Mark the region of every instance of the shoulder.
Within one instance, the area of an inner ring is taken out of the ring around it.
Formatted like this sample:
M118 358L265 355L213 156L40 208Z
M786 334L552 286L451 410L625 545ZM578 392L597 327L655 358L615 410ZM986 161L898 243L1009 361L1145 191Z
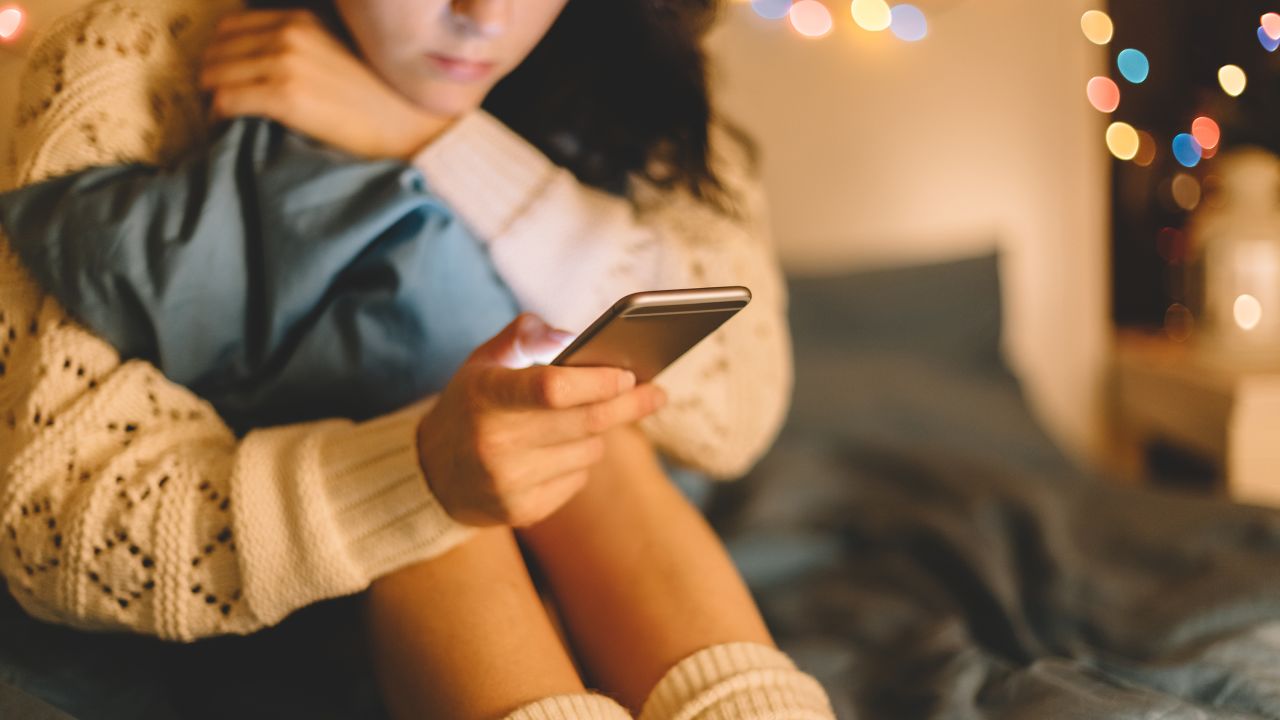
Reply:
M200 56L219 16L240 6L239 0L97 0L60 18L37 40L20 76L13 143L10 153L11 183L20 185L94 165L124 162L162 162L203 134L203 115L195 81Z
M761 212L764 199L757 146L749 135L731 123L716 120L708 128L708 165L720 187L711 189L711 195L699 197L683 185L674 188L658 185L637 175L632 176L628 192L631 201L643 213L654 215L675 215L687 218L700 218L721 222L727 220L739 224L748 223ZM657 167L652 174L660 177L665 174L663 168Z

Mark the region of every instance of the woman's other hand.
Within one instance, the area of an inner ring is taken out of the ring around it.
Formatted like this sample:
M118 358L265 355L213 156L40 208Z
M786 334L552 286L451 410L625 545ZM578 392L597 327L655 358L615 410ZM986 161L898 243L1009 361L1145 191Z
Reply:
M389 86L326 29L312 13L305 11L253 11L231 14L220 21L214 38L206 51L199 84L212 94L212 112L215 120L248 115L265 116L323 142L361 157L408 159L447 127L451 119L432 116Z
M635 386L635 376L628 371L604 367L529 366L529 358L553 353L565 346L568 337L527 312L473 352L442 392L438 401L421 422L418 435L420 462L433 492L452 517L465 524L527 526L547 517L577 492L587 480L589 468L604 456L606 432L650 415L666 401L662 390L652 383Z

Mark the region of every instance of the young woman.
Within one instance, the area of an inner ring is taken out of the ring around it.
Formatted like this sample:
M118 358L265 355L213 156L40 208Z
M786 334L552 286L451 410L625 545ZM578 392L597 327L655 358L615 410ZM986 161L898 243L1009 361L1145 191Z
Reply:
M775 430L788 383L781 291L748 193L740 216L718 207L706 143L705 91L694 82L705 112L682 125L630 97L682 87L643 83L661 64L621 78L580 60L595 50L617 51L670 44L672 69L690 60L701 18L672 3L572 3L533 59L519 65L561 12L564 0L443 2L337 2L337 14L365 61L360 63L310 15L271 12L236 15L219 25L203 69L218 113L266 115L333 146L363 155L408 158L483 241L522 306L578 329L632 283L647 287L742 282L756 291L755 314L738 318L738 330L671 369L671 402L637 430L629 424L655 410L661 393L607 369L521 368L520 356L564 342L528 320L512 325L471 354L438 397L366 423L326 421L251 432L238 444L200 402L138 360L121 365L112 351L77 327L6 256L0 292L6 363L0 394L12 430L0 446L5 466L6 576L15 595L36 615L89 627L126 627L176 638L254 630L306 603L371 586L367 598L370 633L389 707L399 716L611 717L623 711L603 696L589 694L540 606L516 544L517 532L545 571L588 681L649 717L701 711L704 717L820 717L830 713L820 688L773 649L764 626L716 538L664 478L650 443L714 473L750 462ZM199 34L217 8L202 3L128 4L98 3L64 32L73 49L35 58L28 98L47 60L49 87L64 97L114 53L132 62L109 75L119 87L143 86L151 100L151 122L111 123L131 106L101 96L72 105L37 96L23 110L19 182L29 182L107 159L156 160L175 120L155 107L190 107L155 70L205 44ZM121 128L143 140L105 157L104 135ZM487 98L506 113L539 150L476 105ZM87 131L83 153L59 131L69 125ZM754 415L746 407L772 395L773 403ZM518 66L505 93L492 85ZM563 89L561 105L535 107ZM653 262L637 274L634 254ZM562 74L575 61L584 77Z

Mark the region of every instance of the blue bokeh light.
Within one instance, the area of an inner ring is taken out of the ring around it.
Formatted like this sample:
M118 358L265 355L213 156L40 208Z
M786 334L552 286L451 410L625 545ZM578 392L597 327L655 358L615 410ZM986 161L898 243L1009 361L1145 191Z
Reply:
M1178 163L1188 168L1196 167L1203 156L1203 150L1200 144L1191 134L1181 133L1174 137L1172 144L1173 154Z
M754 11L763 18L771 20L778 20L786 17L792 4L792 0L752 0L751 4Z
M1149 74L1150 67L1148 59L1143 52L1130 48L1121 51L1118 55L1116 61L1120 74L1131 83L1139 84L1145 81Z
M905 41L912 42L918 41L926 37L928 30L927 20L923 12L916 6L909 4L900 4L892 7L891 12L892 19L890 29L897 37Z
M1265 28L1260 26L1257 30L1257 34L1260 44L1269 52L1274 52L1280 45L1280 39L1272 39L1267 33Z

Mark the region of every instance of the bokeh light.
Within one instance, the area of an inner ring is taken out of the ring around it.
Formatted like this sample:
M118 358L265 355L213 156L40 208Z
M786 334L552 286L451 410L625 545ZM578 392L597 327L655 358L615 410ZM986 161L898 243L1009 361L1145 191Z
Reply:
M856 24L866 30L876 32L888 29L892 22L892 11L885 0L851 0L851 14Z
M818 0L800 0L792 5L788 14L791 23L797 32L806 37L815 38L824 36L832 30L833 22L830 13L822 2Z
M1202 193L1203 197L1202 202L1208 207L1214 209L1222 209L1226 207L1227 203L1227 194L1221 178L1217 175L1211 174L1204 177L1202 181Z
M1219 82L1224 91L1230 96L1237 97L1243 93L1247 84L1247 77L1243 69L1236 65L1229 64L1221 67L1218 73Z
M1139 145L1138 151L1132 162L1141 167L1148 167L1152 165L1157 155L1157 144L1154 137L1148 132L1144 131L1138 131Z
M1262 26L1257 29L1257 35L1259 42L1266 51L1273 52L1280 47L1280 40L1270 36Z
M1114 34L1114 26L1110 17L1104 12L1096 10L1091 10L1084 13L1081 18L1081 28L1086 38L1091 42L1098 45L1105 45L1110 42Z
M1157 236L1156 248L1159 255L1168 263L1172 265L1182 264L1186 260L1187 244L1187 236L1183 231L1172 227L1165 227L1160 230Z
M1259 300L1251 294L1241 294L1236 299L1233 305L1233 313L1235 321L1240 328L1246 331L1250 331L1257 327L1262 320L1263 309Z
M1273 12L1269 12L1261 16L1260 24L1265 33L1272 39L1280 40L1280 14Z
M1129 123L1119 122L1113 122L1106 131L1106 144L1112 155L1121 160L1131 160L1137 155L1140 144L1139 134Z
M1090 103L1100 112L1109 113L1116 110L1120 101L1120 90L1114 81L1107 77L1098 76L1091 79L1087 86L1087 96Z
M1181 133L1173 138L1172 147L1173 155L1180 164L1187 168L1195 167L1200 161L1203 155L1201 146L1191 134Z
M9 41L15 39L19 34L23 27L25 19L25 14L21 8L14 6L9 6L0 11L0 41Z
M1200 184L1196 178L1186 173L1178 173L1172 181L1171 188L1172 195L1177 206L1184 211L1191 212L1199 205L1202 194Z
M1129 48L1119 52L1116 60L1118 70L1123 77L1130 82L1136 84L1144 82L1148 77L1150 68L1148 60L1144 53L1135 49Z
M1164 330L1167 337L1176 342L1185 342L1192 336L1194 328L1194 317L1191 312L1186 306L1179 303L1173 303L1166 311L1164 321Z
M1192 135L1204 150L1212 150L1217 147L1221 137L1221 133L1219 125L1213 120L1205 115L1197 118L1192 122Z
M792 4L792 0L752 0L751 4L754 11L763 18L771 20L779 20L786 16L790 10Z
M897 5L892 8L891 32L900 39L909 42L917 42L926 37L928 30L927 18L920 9L914 5L904 3Z

